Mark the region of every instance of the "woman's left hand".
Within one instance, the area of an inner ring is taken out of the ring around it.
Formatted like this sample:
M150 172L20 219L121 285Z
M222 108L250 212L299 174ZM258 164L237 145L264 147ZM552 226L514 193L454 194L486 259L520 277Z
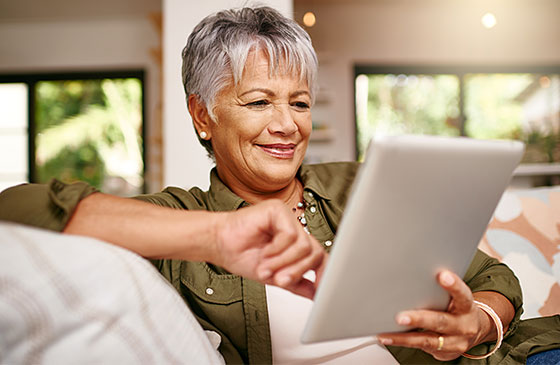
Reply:
M415 348L420 349L432 355L435 359L443 361L455 359L474 346L486 340L493 326L488 317L473 301L473 295L469 287L456 275L448 271L441 271L438 276L438 282L451 296L450 303L446 312L427 310L412 310L399 313L396 318L397 323L425 330L383 334L377 337L382 344Z

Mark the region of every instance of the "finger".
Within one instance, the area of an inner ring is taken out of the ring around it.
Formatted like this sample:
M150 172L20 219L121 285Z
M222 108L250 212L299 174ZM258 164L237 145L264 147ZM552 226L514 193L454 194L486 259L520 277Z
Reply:
M309 299L313 299L316 289L314 283L309 280L305 279L303 279L289 286L287 289L295 294L305 297Z
M459 336L447 336L432 332L404 332L400 333L381 334L377 336L379 342L385 345L390 345L403 347L416 348L431 354L440 359L444 358L449 360L458 357L462 353L467 350L467 345L465 340Z
M305 232L299 232L298 226L293 229L288 229L284 228L281 230L274 230L271 242L263 248L263 257L268 258L277 256L281 255L292 246L297 244L302 245L307 245L307 243L304 236Z
M438 283L451 295L451 307L448 309L454 313L467 313L473 310L473 296L471 291L464 281L455 274L446 270L438 273Z
M316 274L315 285L316 289L319 285L322 279L326 267L327 261L328 263L329 254L327 253L321 248L321 250L323 253L323 259L321 263L319 264L315 270Z
M314 248L310 253L310 254L291 264L277 270L274 274L274 280L278 286L288 288L293 282L297 282L302 278L304 274L310 270L317 271L321 266L325 260L325 253L323 249L319 246Z
M429 331L446 334L453 334L460 333L461 330L459 320L452 314L440 311L424 310L416 310L412 311L406 311L398 313L396 317L396 322L400 325L423 329Z
M264 247L263 254L264 257L276 256L282 253L289 247L302 238L307 236L300 225L293 219L293 215L291 213L283 204L279 206L274 204L269 204L266 213L269 216L267 228L267 232L271 235L272 241Z
M267 255L263 255L263 259L258 269L260 279L265 280L273 275L277 276L276 281L283 287L291 282L295 277L291 278L292 272L299 273L299 270L284 271L282 278L278 281L279 278L277 272L294 264L313 253L313 242L310 241L310 237L302 231L302 234L295 243L290 237L283 234L279 234L274 237L274 240L282 241L284 242L289 241L289 244L281 243L277 245L286 245L287 248L282 251L278 251L278 255L266 258ZM310 265L308 263L304 262L299 265L304 266Z
M264 250L263 265L274 271L298 261L311 254L313 250L312 244L308 238L302 235L293 241L292 238L282 233L274 237L273 242L270 244L274 245L276 240L282 241L281 245L285 245L285 248L273 255L270 255L266 252L267 246ZM292 241L288 244L284 243L289 240Z

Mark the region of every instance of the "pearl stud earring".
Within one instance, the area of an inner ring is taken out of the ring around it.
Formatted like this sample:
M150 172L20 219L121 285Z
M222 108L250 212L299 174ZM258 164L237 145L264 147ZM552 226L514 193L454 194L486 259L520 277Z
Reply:
M208 135L207 134L205 131L203 131L199 133L200 137L200 138L205 139L206 139Z

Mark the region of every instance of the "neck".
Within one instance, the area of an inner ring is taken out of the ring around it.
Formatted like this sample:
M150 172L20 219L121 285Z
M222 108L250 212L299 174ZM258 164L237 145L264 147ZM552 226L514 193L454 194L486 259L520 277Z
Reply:
M270 199L277 199L282 201L287 206L291 208L296 206L296 204L302 200L303 189L301 184L297 178L294 178L287 186L279 190L270 192L264 192L246 191L241 194L238 194L239 196L252 205Z
M260 191L242 184L236 184L230 181L226 181L222 180L234 193L250 204L253 205L266 200L273 199L278 199L285 203L287 207L292 208L296 206L298 202L302 201L303 197L303 187L300 181L295 176L287 185L277 190L271 191Z

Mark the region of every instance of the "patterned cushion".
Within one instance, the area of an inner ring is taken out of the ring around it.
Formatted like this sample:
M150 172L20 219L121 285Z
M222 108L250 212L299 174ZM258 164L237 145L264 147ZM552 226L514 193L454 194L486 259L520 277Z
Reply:
M490 223L480 246L483 251L507 264L515 273L520 281L524 296L524 306L525 312L522 318L529 318L560 313L560 187L547 187L522 190L509 190L505 192Z
M175 290L164 280L150 263L129 251L89 238L66 235L0 222L0 364L34 363L71 364L130 364L223 363L213 337L209 339Z

